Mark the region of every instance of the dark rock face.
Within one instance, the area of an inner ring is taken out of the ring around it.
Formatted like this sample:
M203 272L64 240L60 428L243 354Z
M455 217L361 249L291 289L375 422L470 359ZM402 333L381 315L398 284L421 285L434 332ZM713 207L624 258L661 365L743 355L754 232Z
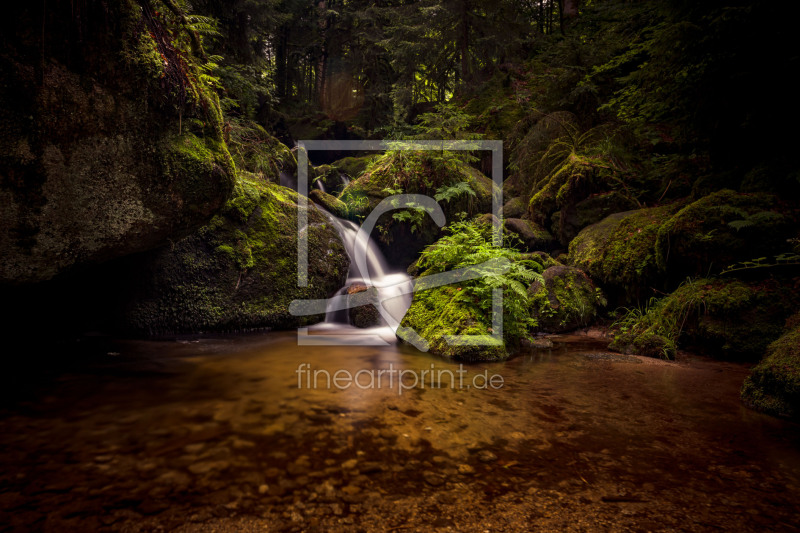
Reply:
M137 288L130 301L124 321L136 333L150 334L268 327L279 329L295 327L321 320L322 316L291 316L288 305L295 299L320 299L329 297L343 285L350 264L339 234L323 214L310 204L308 211L308 287L298 287L297 253L298 245L297 212L298 195L290 189L258 180L252 174L242 173L235 194L220 214L195 233L172 246L163 248L143 258Z
M583 228L600 221L611 214L635 210L638 206L634 201L616 192L611 192L594 195L573 205L568 206L559 211L558 224L554 224L554 229L561 244L566 246Z
M0 149L0 283L15 284L44 281L72 268L90 265L153 248L186 235L207 221L224 203L234 184L234 168L223 140L221 117L216 97L196 87L184 87L187 92L182 102L174 101L174 90L162 80L164 65L145 26L140 24L141 12L138 4L126 1L109 5L91 2L82 16L82 37L77 39L69 5L48 6L43 61L41 36L42 14L38 8L17 5L4 16L15 22L4 34L6 44L0 57L0 120L3 124Z

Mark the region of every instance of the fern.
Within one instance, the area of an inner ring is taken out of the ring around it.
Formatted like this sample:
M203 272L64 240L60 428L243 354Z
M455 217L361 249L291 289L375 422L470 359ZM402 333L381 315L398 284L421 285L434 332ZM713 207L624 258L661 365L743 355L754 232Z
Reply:
M447 235L423 251L419 260L418 265L422 276L433 274L470 266L476 267L481 277L461 284L464 291L464 305L472 305L483 316L490 320L492 309L492 297L494 289L503 289L504 331L512 337L528 337L532 329L536 324L530 313L531 303L527 288L534 281L543 282L540 265L532 261L524 259L521 253L515 249L492 246L491 226L473 221L458 221L445 228ZM486 261L503 257L511 262L509 269L504 272L496 268L483 266Z

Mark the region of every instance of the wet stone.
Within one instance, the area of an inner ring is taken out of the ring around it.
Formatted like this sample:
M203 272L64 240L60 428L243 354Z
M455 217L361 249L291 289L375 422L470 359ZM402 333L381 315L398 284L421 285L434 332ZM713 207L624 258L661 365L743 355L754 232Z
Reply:
M477 455L478 460L482 462L487 463L493 462L497 460L497 456L492 452L488 450L481 450Z
M445 478L442 476L429 471L427 471L422 474L425 482L432 486L437 487L443 485L445 482Z

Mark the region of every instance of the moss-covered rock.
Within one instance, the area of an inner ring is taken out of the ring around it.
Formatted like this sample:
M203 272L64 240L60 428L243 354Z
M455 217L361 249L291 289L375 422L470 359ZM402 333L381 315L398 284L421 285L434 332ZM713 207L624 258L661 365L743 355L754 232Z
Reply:
M517 236L522 242L524 247L529 251L547 250L551 250L555 242L552 235L548 231L532 221L514 218L508 218L504 220L506 230L510 233Z
M502 208L501 215L505 218L521 218L527 213L527 207L525 201L520 197L516 197L507 201Z
M636 202L616 191L594 194L593 195L572 205L563 208L558 214L558 224L554 224L554 232L561 244L566 246L583 228L602 220L611 214L635 210L639 207Z
M636 299L648 285L658 281L659 269L656 259L656 241L659 229L665 220L680 207L679 204L612 214L599 222L583 229L572 241L569 246L569 263L585 271L593 278L620 293L624 299Z
M228 129L227 144L236 166L239 170L246 170L254 174L264 181L280 184L280 173L292 175L297 173L297 163L294 155L290 149L269 133L261 126L251 121L240 119L229 118L226 125Z
M242 173L234 194L221 213L194 234L170 246L152 253L142 259L143 266L124 322L137 333L155 334L159 333L238 329L259 327L288 328L312 322L322 317L297 317L290 315L288 308L291 300L327 298L343 285L350 265L341 240L336 230L319 211L311 206L308 210L308 287L297 287L297 231L298 195L290 189L264 182L249 174Z
M505 360L511 355L503 343L486 346L451 339L448 343L448 336L479 336L487 340L491 334L490 328L486 324L488 319L476 311L475 307L465 300L467 294L456 286L449 285L415 292L413 301L401 324L401 328L410 328L429 343L429 349L431 353L453 360L467 362Z
M656 248L658 265L674 279L681 279L690 275L706 275L710 272L718 272L734 263L786 252L786 239L791 236L791 218L779 211L777 197L767 194L743 194L728 190L722 190L708 195L688 205L676 213L658 229Z
M575 127L576 118L571 112L561 111L545 114L535 111L516 125L514 133L511 137L512 150L511 155L511 162L516 171L506 180L509 184L508 193L529 199L532 192L536 192L537 185L551 169L542 164L542 159L549 146L557 139L567 133L570 129Z
M337 198L318 189L314 189L309 194L309 198L315 203L337 217L344 218L348 215L347 205Z
M640 350L642 346L662 345L673 355L678 345L689 346L714 356L731 359L744 359L751 360L760 356L769 344L780 336L785 320L795 309L800 308L800 286L796 280L780 281L773 279L746 282L732 279L700 279L682 285L670 295L654 303L643 312L635 310L618 322L616 335L612 347L625 352Z
M599 311L607 303L602 294L594 285L585 273L578 269L562 265L548 267L542 274L544 281L531 284L528 291L531 296L533 313L540 331L555 333L568 331L587 326L595 319Z
M3 124L0 143L0 283L22 283L48 280L59 273L153 248L183 236L203 225L224 203L233 188L235 169L223 139L222 117L216 96L196 84L164 78L165 64L142 18L140 4L128 0L109 4L90 3L78 19L68 4L49 6L44 17L27 3L14 4L4 15L17 21L14 35L6 36L15 48L0 51L0 120ZM79 21L92 21L94 30L75 30ZM43 22L49 30L42 36Z
M356 179L366 170L370 163L380 156L374 155L370 155L357 157L346 157L333 162L330 166L336 169L351 180Z
M587 196L591 190L591 185L595 178L596 168L590 159L573 153L568 156L560 167L554 170L535 186L528 207L528 213L531 219L542 225L546 225L554 213L566 206L576 203Z
M638 355L655 358L671 360L675 359L677 352L677 346L673 338L663 336L651 329L646 328L641 331L635 331L617 332L613 340L609 345L609 349L617 351L627 355Z
M439 200L448 222L455 220L458 213L470 215L489 212L491 208L493 182L468 164L454 157L443 157L440 153L398 151L385 153L362 175L348 184L339 198L348 205L348 211L359 216L367 216L383 199L396 194L419 194L434 197L440 192L448 190L452 193L448 199ZM390 263L406 265L410 264L424 247L441 237L441 230L423 210L401 209L387 213L380 217L373 236Z
M741 390L742 401L749 407L772 415L793 418L800 418L800 315L796 315L790 320L789 329L782 336L768 347L765 357L753 369L751 375L746 378Z

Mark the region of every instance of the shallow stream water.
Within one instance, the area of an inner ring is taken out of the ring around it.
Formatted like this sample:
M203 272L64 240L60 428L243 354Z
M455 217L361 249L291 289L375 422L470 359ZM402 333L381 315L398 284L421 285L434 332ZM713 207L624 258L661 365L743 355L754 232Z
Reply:
M0 413L0 525L18 531L154 531L528 531L795 531L800 523L800 427L741 407L737 393L748 367L685 355L675 364L608 353L602 341L583 336L555 337L554 349L530 351L504 363L466 366L463 384L451 381L449 371L457 378L459 366L405 346L299 346L296 332L155 341L114 341L102 354L65 369L38 374L19 386L20 393L6 394ZM361 372L358 384L345 389L327 387L324 372ZM370 387L370 371L405 371L403 390L384 373L382 385ZM353 332L344 327L310 331L320 339ZM317 388L309 388L305 368L317 371ZM486 387L482 375L498 377Z

